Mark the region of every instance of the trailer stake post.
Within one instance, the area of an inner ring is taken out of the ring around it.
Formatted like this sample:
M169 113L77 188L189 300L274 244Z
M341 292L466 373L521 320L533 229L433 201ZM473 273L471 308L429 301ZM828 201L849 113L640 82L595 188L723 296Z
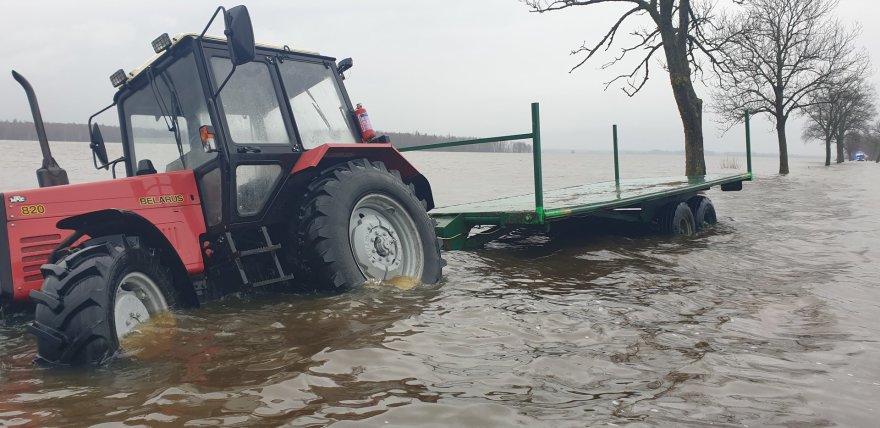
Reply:
M533 155L535 195L535 208L538 224L543 224L544 220L544 207L543 196L542 173L541 148L541 139L539 109L539 103L536 102L531 104L532 125Z
M618 128L615 123L613 126L613 143L614 171L615 183L619 188L620 181L619 164L618 141Z
M752 177L752 164L751 149L750 126L750 114L748 110L746 110L745 115L745 122L746 144L747 170L749 174L750 181Z

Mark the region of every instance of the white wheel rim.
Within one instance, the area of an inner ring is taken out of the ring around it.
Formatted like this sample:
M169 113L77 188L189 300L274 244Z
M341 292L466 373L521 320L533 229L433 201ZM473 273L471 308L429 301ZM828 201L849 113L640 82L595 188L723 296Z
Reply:
M139 326L159 314L168 310L168 306L164 296L154 281L148 276L140 272L132 272L127 275L117 284L114 311L114 316L117 339L121 339L130 334Z
M400 203L387 196L379 194L369 194L356 203L350 218L349 233L351 250L357 265L367 280L384 281L399 277L412 277L420 281L424 268L424 256L422 252L421 239L413 219Z

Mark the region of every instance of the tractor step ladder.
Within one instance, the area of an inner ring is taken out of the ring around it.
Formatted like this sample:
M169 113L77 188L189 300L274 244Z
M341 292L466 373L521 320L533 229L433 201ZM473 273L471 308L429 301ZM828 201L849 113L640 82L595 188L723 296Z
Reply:
M249 250L239 251L235 243L231 232L226 232L226 237L243 284L258 287L293 280L294 276L289 274L285 274L278 257L277 252L281 248L281 244L273 244L265 226L261 226L260 229L265 242L265 246ZM267 253L271 254L278 276L274 278L267 279L262 281L253 282L249 279L242 261L243 258Z

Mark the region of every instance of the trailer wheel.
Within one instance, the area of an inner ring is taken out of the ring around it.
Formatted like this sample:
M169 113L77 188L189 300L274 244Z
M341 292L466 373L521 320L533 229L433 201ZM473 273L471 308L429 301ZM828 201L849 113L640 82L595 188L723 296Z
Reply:
M150 249L141 247L137 238L118 237L114 239L98 239L90 241L57 263L44 265L42 269L45 281L41 290L31 291L31 297L36 303L35 320L30 329L36 337L38 350L38 361L54 365L102 364L114 356L120 348L120 340L134 331L138 325L176 306L178 299L169 270L161 264L158 256Z
M694 217L688 204L684 202L678 203L671 203L662 208L658 214L656 221L657 227L660 233L672 235L685 235L689 236L694 234L696 230Z
M688 204L691 209L694 216L696 231L702 230L705 227L713 225L717 223L717 218L713 203L711 201L708 197L702 196L697 196L688 201Z
M324 291L342 291L362 285L369 281L382 281L398 278L409 279L426 284L432 284L440 281L442 270L439 242L436 237L432 221L426 213L426 202L418 200L413 186L405 184L397 171L389 171L383 163L360 159L331 167L314 179L308 187L298 222L300 277L310 285Z

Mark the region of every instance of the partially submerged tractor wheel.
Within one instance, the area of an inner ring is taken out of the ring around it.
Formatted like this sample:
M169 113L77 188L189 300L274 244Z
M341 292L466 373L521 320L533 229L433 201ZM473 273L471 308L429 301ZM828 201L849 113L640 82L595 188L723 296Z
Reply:
M432 222L426 212L426 202L418 200L413 186L405 184L396 171L389 171L383 163L360 159L328 168L309 185L298 221L299 261L301 273L309 285L325 291L340 291L350 289L371 281L411 280L425 284L432 284L440 281L442 268L439 246Z
M31 297L37 304L34 323L31 328L37 339L38 355L41 362L58 365L102 364L118 352L122 339L134 332L139 325L176 306L178 301L169 270L163 266L153 250L141 246L138 238L117 236L89 241L57 263L44 265L41 269L46 280L41 291L31 291Z
M656 219L656 225L659 232L663 234L674 235L693 235L696 231L694 216L688 204L684 202L675 202L667 205L660 209Z
M706 227L717 223L717 218L714 206L709 198L704 196L696 196L688 201L688 204L691 209L694 216L696 230L699 231Z

